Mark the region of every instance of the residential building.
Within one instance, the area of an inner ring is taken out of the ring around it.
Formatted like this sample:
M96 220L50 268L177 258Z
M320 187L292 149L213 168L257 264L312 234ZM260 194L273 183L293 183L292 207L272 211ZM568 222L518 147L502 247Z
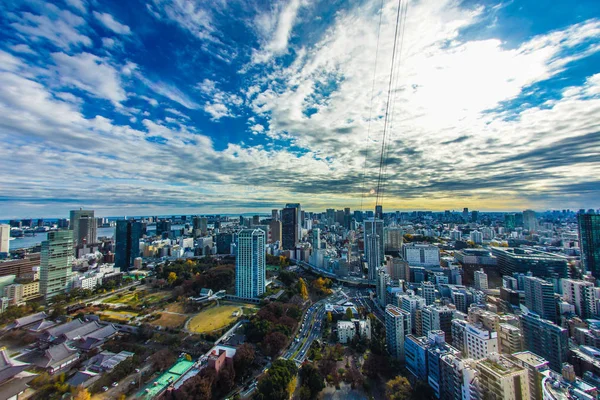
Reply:
M421 283L421 296L424 298L427 305L431 305L435 302L436 298L436 295L435 286L432 282L426 281L425 281Z
M445 337L451 344L452 332L452 322L455 310L445 306L428 305L421 312L422 335L426 335L433 330L437 331L441 330L445 333Z
M269 225L270 231L270 243L275 243L279 242L280 247L281 246L282 238L282 224L280 220L272 220Z
M524 349L532 352L540 356L549 361L550 368L557 372L561 371L563 363L567 361L568 348L568 333L567 329L560 327L548 320L542 319L539 315L529 312L521 315L521 321Z
M500 352L507 354L512 354L517 352L521 352L523 348L523 339L521 334L521 330L519 327L506 323L502 323L499 325L498 338L498 343Z
M236 297L252 299L258 297L265 292L266 278L265 232L260 229L244 229L238 233L236 252Z
M465 356L476 360L488 357L492 353L498 353L498 343L497 332L490 331L482 327L467 323L464 336L465 350Z
M556 302L554 294L554 285L551 283L536 277L528 277L530 276L524 278L525 303L527 308L539 315L542 319L546 319L555 322L557 321Z
M511 358L514 362L522 367L527 369L528 375L530 398L532 400L544 400L542 388L542 382L544 378L543 372L548 369L548 361L531 352L518 352L520 353L513 354Z
M398 252L402 251L403 239L403 232L401 228L397 227L385 227L384 230L384 250L387 252Z
M476 230L470 232L470 239L473 243L478 244L482 244L483 242L483 233Z
M476 380L476 384L484 400L522 400L530 398L528 371L512 361L508 357L494 353L489 358L478 361L475 367L478 373Z
M582 263L585 271L590 273L596 280L600 279L600 214L581 213L577 215L578 221L578 229Z
M232 254L232 245L234 242L234 234L230 233L225 233L223 232L216 235L217 254Z
M408 295L398 295L398 307L407 312L411 315L411 323L412 331L415 333L418 325L421 329L421 321L416 321L417 314L417 310L422 310L426 306L426 302L424 298L420 296L406 294Z
M94 210L87 210L79 209L79 210L70 210L70 225L69 229L72 231L73 239L73 246L77 246L85 242L86 244L97 243L97 221L94 215Z
M405 339L411 332L411 318L410 314L393 305L387 305L385 311L386 338L387 348L390 355L403 363L405 359L404 354L404 345Z
M386 307L386 294L387 288L390 282L390 276L386 273L384 269L380 269L378 273L376 285L377 295L377 301L382 307Z
M371 323L369 318L363 320L353 319L350 321L345 321L341 320L337 322L338 341L343 344L351 342L357 334L362 338L369 340L371 339Z
M58 294L64 293L68 287L69 278L72 272L73 248L73 233L69 230L59 231L49 232L47 236L47 240L43 241L41 247L40 272L40 292L47 300Z
M140 256L140 241L143 237L144 226L143 226L142 222L130 220L117 220L116 226L115 243L115 266L124 272L128 271L134 264L135 259Z
M488 277L486 273L482 269L474 272L474 285L476 289L481 290L487 290L488 288Z
M583 318L592 318L598 314L597 304L599 299L598 292L600 288L596 288L592 282L570 279L561 279L562 291L562 295L563 299L574 306L576 314Z
M401 258L397 257L394 257L388 262L390 274L390 278L394 281L402 280L409 281L410 275L409 264Z

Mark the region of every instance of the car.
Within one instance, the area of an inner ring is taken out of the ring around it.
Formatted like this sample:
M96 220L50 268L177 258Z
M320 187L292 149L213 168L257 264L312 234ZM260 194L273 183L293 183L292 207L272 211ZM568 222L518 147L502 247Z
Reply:
M118 382L113 382L111 386L113 387L117 387L118 386Z
M103 386L102 389L105 393L107 391L110 389L106 386Z
M140 369L136 368L135 371L135 373L140 373Z

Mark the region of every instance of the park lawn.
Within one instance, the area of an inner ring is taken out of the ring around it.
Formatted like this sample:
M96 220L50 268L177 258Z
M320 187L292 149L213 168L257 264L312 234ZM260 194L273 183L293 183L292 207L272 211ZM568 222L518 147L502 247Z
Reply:
M108 319L120 322L127 322L133 317L137 317L138 315L137 313L129 311L111 311L107 310L101 312L100 315L103 316Z
M154 293L149 293L144 295L141 291L135 291L123 294L120 298L118 295L112 296L104 300L103 303L122 304L128 305L133 307L141 304L145 302L151 305L171 296L171 293L167 291L163 291Z
M176 303L172 303L168 304L164 307L164 310L169 312L181 314L185 314L184 304L177 302Z
M159 326L167 328L179 328L183 326L188 317L186 315L176 314L165 313L161 313L160 318L151 322L151 325Z
M239 305L221 305L219 306L213 306L202 311L192 318L188 326L189 331L196 333L208 333L222 328L226 326L237 318L233 316L233 312L241 310Z

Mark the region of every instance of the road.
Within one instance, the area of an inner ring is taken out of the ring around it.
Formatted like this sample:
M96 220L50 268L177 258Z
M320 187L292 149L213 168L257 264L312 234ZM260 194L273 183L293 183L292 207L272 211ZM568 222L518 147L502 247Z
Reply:
M358 305L363 307L376 316L377 319L383 323L385 323L385 315L383 310L374 303L366 293L366 291L362 292L358 290L351 299L354 303Z

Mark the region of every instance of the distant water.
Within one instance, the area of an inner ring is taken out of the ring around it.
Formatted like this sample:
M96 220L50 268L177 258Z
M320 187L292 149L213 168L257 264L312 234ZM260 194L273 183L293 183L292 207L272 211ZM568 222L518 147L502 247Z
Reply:
M23 248L27 248L32 247L39 244L43 241L47 239L47 235L46 231L41 233L35 233L35 236L24 236L20 238L15 238L14 240L10 240L10 246L9 244L11 250ZM105 237L112 238L115 233L115 227L106 227L97 229L98 237ZM177 224L172 226L173 230L181 229L185 226ZM151 233L156 232L149 228L147 233Z

